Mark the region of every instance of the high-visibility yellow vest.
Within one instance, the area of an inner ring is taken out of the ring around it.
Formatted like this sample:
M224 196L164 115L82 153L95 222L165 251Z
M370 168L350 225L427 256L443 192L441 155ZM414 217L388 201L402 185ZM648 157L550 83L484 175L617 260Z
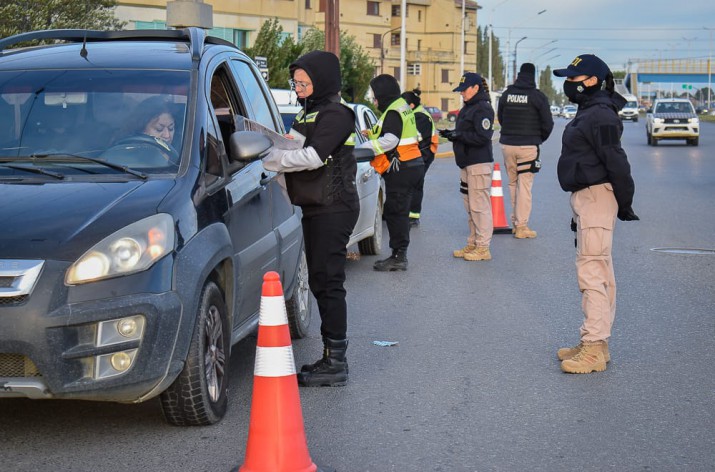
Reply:
M418 105L413 111L415 113L422 113L429 118L431 124L431 128L430 149L434 154L437 151L439 142L439 137L436 126L432 117L430 113L426 111L422 105Z
M377 170L380 174L384 173L390 166L390 159L387 158L386 151L379 146L377 139L380 135L382 130L382 126L387 113L391 111L396 111L399 115L402 121L402 133L396 150L400 161L408 161L422 156L419 147L420 135L417 129L414 115L412 110L408 103L402 98L399 98L390 104L368 135L371 141L376 157L371 162L371 166Z

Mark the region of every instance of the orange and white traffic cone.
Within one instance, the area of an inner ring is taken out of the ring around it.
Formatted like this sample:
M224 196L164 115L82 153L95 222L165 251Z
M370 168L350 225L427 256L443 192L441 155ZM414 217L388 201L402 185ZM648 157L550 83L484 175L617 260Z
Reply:
M490 193L491 199L494 233L499 234L507 233L511 234L512 230L507 221L506 218L504 206L504 199L501 179L501 175L499 163L495 163L493 173L491 191Z
M320 472L330 470L318 468L310 458L304 428L293 353L283 291L278 273L271 271L264 275L258 327L258 335L249 430L244 464L240 467L239 472Z

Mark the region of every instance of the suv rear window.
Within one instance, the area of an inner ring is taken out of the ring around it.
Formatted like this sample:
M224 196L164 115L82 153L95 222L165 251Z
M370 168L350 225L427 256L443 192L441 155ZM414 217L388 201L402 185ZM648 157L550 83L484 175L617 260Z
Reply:
M40 157L43 163L64 174L72 173L109 174L118 171L81 158L98 158L147 173L171 171L177 169L185 126L190 75L185 71L172 71L91 69L93 70L48 70L0 72L0 162L13 163L32 160L35 165ZM149 122L158 105L166 112L163 120L156 120L152 127Z

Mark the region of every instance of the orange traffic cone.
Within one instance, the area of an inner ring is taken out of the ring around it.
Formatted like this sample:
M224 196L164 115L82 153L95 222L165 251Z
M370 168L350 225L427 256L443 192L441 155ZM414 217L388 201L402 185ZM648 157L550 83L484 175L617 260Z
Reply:
M505 214L503 191L501 181L501 175L499 163L495 163L493 173L491 191L491 201L494 231L493 232L497 234L512 233L512 230L507 222Z
M310 458L304 428L294 360L283 291L278 273L271 271L264 275L258 327L257 349L255 361L254 380L249 430L244 464L240 467L239 472L314 472L327 471L317 467Z

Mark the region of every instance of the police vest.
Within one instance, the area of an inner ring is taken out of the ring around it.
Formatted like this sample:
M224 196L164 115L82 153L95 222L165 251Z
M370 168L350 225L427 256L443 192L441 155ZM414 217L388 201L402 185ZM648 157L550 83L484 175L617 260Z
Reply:
M416 124L414 115L411 108L404 99L399 98L390 104L370 132L369 135L376 157L371 162L371 166L382 175L389 168L391 159L388 159L387 152L380 147L377 140L381 133L383 123L387 113L391 111L396 111L400 116L402 123L402 133L398 145L395 150L400 161L408 161L421 157L421 153L419 147L420 136Z
M541 123L539 113L534 103L535 97L527 90L514 89L510 87L502 96L500 100L503 101L501 131L501 135L528 136L541 136Z
M413 110L414 113L421 113L428 117L430 121L432 127L430 141L430 149L432 153L436 153L438 147L439 141L439 136L433 119L430 113L426 111L422 105L420 105Z

